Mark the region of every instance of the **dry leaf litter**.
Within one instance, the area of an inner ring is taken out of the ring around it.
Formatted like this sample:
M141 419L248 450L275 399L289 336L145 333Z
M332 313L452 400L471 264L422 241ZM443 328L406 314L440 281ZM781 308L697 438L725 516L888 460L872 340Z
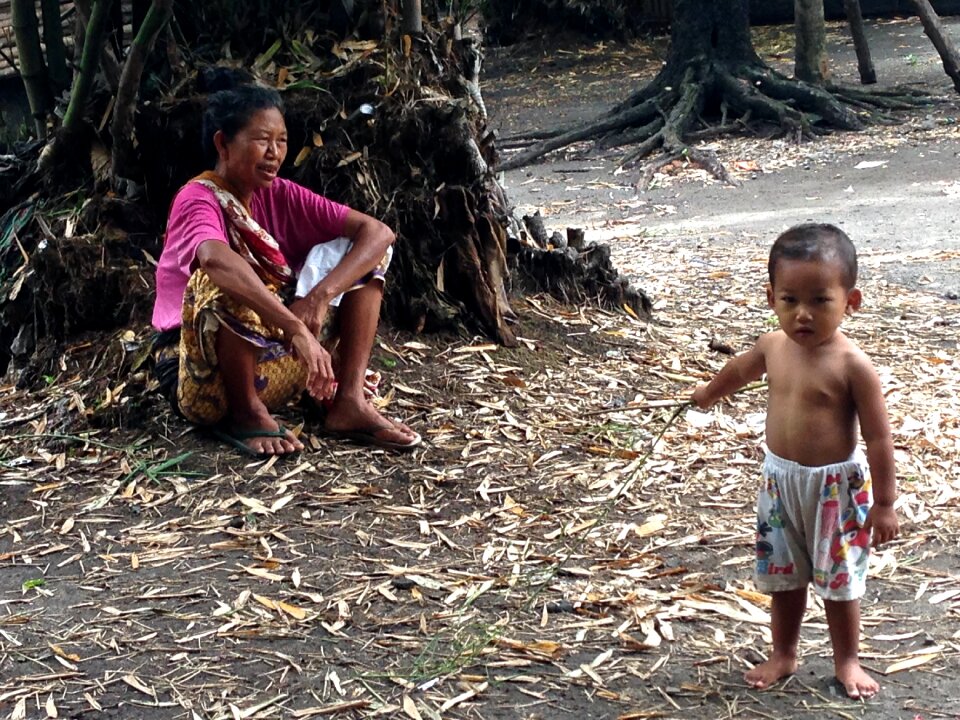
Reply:
M651 445L691 389L772 324L761 293L766 249L757 243L702 244L643 238L619 244L620 264L659 301L654 324L590 308L572 309L538 297L523 302L526 337L515 351L476 341L450 344L384 336L375 352L395 362L382 405L422 429L430 443L408 459L331 443L302 429L313 450L291 459L247 463L168 416L163 437L95 432L64 438L47 432L44 421L56 403L83 404L81 373L33 396L4 388L2 475L6 512L0 531L0 703L11 718L119 712L123 717L254 718L283 717L492 717L509 701L531 717L555 717L588 701L606 703L610 717L673 717L714 697L760 711L763 702L743 685L739 674L769 647L768 600L751 587L753 504L763 422L763 391L745 392L709 413L684 408L649 455ZM847 332L871 353L884 381L896 443L903 538L872 557L872 582L863 609L865 663L883 675L956 672L959 643L960 586L955 578L960 418L956 346L958 305L882 282L873 270L897 258L869 252L863 256L865 308L847 323ZM813 601L801 647L806 662L830 659L822 607ZM823 692L799 680L779 690L798 706Z

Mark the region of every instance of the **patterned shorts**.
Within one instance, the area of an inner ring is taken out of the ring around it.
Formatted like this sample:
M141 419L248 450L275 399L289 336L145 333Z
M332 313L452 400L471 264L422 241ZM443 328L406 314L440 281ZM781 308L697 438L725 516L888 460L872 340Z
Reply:
M858 449L848 461L821 467L808 467L781 458L768 451L763 466L763 483L758 496L758 514L755 579L758 590L768 593L798 589L812 582L817 593L827 600L846 601L860 598L864 594L871 536L864 526L872 501L871 482L867 475L865 457Z

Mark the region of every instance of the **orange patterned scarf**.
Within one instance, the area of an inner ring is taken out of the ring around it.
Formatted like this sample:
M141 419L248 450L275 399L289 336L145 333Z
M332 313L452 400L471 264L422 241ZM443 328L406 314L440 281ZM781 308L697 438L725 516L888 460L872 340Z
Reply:
M282 287L294 282L296 278L274 238L254 220L248 208L244 206L226 180L213 171L206 171L191 180L211 189L222 208L226 222L231 248L247 261L265 283Z

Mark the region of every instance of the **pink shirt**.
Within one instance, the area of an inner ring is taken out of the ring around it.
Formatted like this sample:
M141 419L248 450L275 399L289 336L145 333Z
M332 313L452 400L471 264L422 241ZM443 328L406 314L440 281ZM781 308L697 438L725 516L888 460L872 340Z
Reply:
M156 296L152 324L160 331L180 326L183 298L198 246L208 239L228 243L222 210L212 191L197 183L189 183L179 190L171 206L163 249L156 272ZM288 264L295 272L299 272L311 247L343 235L345 222L349 208L317 194L291 181L277 177L269 187L255 190L250 205L253 218L275 238Z

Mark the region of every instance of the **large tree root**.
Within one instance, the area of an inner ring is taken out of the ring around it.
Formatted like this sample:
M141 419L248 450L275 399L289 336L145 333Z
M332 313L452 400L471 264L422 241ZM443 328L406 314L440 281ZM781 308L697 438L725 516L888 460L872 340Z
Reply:
M637 163L659 149L663 156L646 166L642 176L648 182L657 170L679 158L700 166L722 181L736 183L713 153L694 147L693 143L708 137L743 132L756 122L773 123L782 133L802 139L836 130L860 130L869 122L895 122L892 111L909 109L932 101L928 97L910 90L871 92L852 88L832 86L825 88L791 79L761 64L745 63L733 66L701 58L685 65L681 72L667 67L656 80L607 113L573 128L548 130L536 135L539 141L503 161L499 169L510 170L525 166L549 153L578 142L592 141L600 148L632 146L619 162L621 168ZM730 114L739 119L734 122L727 120Z

